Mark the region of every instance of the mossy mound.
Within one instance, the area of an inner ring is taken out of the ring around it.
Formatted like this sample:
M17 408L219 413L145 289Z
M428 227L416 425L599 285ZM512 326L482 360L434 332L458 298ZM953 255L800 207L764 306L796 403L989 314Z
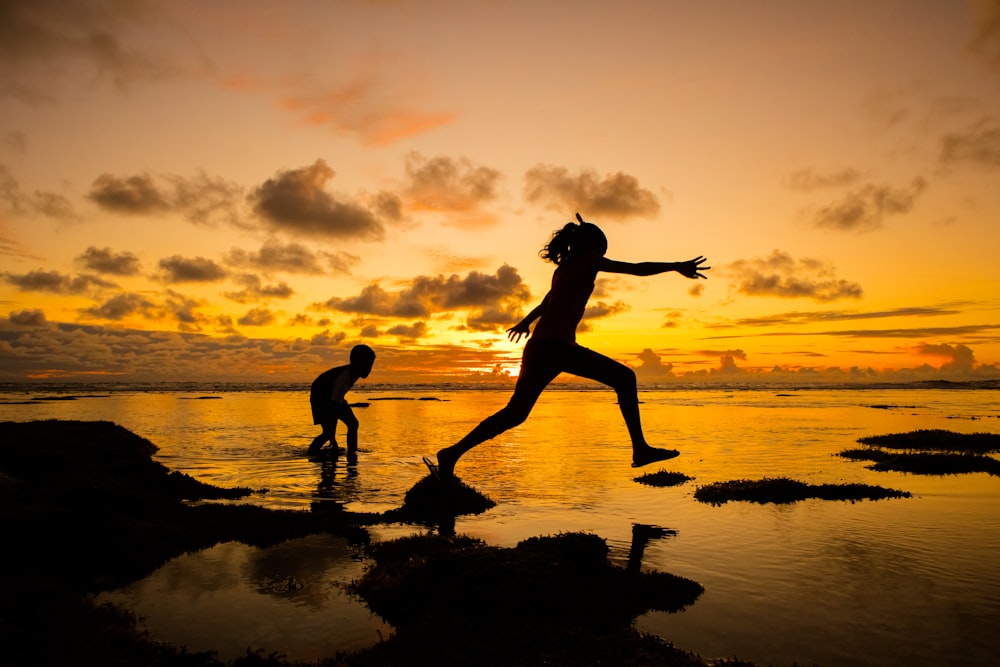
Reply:
M660 487L668 487L677 486L693 479L695 479L682 473L665 471L662 470L657 472L642 475L633 479L633 481L649 486Z
M568 656L588 656L588 664L622 664L634 664L635 646L643 646L660 657L656 664L702 664L660 642L641 639L631 628L632 618L649 610L675 612L693 603L704 590L698 583L666 573L626 571L609 563L607 543L593 534L571 533L525 540L512 549L487 546L472 538L412 537L369 546L375 565L352 587L375 612L397 627L397 636L367 652L393 664L575 664ZM399 656L394 643L408 643L418 636L425 648L422 656Z
M480 514L494 507L496 503L492 499L457 479L441 480L428 475L416 483L404 496L404 503L401 509L405 514L416 519L438 520L444 517L473 514Z
M1000 435L989 433L962 434L944 430L919 430L911 432L862 437L857 441L869 447L848 449L838 453L839 456L853 460L861 460L874 462L867 468L877 471L890 471L929 475L944 475L983 472L1000 477L1000 461L986 454L1000 452Z
M829 484L813 485L786 478L766 478L759 480L738 480L715 483L699 487L693 496L699 501L716 505L720 505L730 501L744 501L760 503L786 504L812 498L855 502L861 500L877 500L881 499L911 497L909 492L862 484Z
M910 432L879 435L858 438L859 443L884 449L926 451L953 452L972 454L986 454L1000 452L1000 434L980 432L980 433L963 434L945 430L933 429L923 429Z

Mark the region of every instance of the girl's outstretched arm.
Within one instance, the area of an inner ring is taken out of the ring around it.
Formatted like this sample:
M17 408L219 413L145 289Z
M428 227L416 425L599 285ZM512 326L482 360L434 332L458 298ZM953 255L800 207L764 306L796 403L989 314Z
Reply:
M648 276L673 271L677 272L689 279L708 278L700 273L712 267L701 266L707 260L702 256L693 259L681 262L642 262L636 263L624 262L603 258L598 261L597 267L599 271L640 276Z
M514 342L518 342L522 336L530 336L530 324L541 315L550 295L546 294L541 303L533 309L517 324L507 330L508 338Z

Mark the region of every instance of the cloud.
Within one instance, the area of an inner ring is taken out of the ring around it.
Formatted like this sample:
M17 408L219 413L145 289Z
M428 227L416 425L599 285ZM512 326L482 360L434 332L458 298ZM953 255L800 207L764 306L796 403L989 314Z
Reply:
M814 226L822 228L849 231L871 231L882 227L884 218L893 215L905 214L912 210L917 198L926 189L926 180L917 177L909 187L894 189L888 186L866 185L851 191L839 201L820 208L814 217Z
M788 187L795 190L808 191L827 188L849 186L858 182L862 175L854 168L848 168L835 172L823 174L809 168L804 168L791 173L784 181Z
M776 249L768 257L736 261L725 268L725 275L733 277L737 283L737 291L748 296L770 296L784 298L810 298L819 301L831 301L844 298L861 298L862 287L857 283L838 278L832 264L815 259L805 258L797 260L787 253Z
M87 268L102 273L124 276L137 275L140 270L138 257L130 252L114 252L110 247L98 248L90 245L76 260Z
M401 341L412 342L424 337L428 335L428 329L425 321L418 321L410 325L399 324L390 328L385 332L389 335L397 336Z
M238 226L246 227L240 216L239 205L243 198L243 188L220 177L211 177L202 172L193 177L187 178L175 175L167 175L163 177L173 188L170 203L171 207L182 212L189 221L199 224L207 224L217 221L222 221Z
M1000 72L1000 3L996 0L982 0L974 5L979 8L979 15L975 17L977 24L968 45L969 50L983 59L988 65Z
M239 208L243 198L242 187L218 177L214 178L202 173L190 178L173 175L165 175L161 177L162 184L149 174L143 173L125 177L104 173L97 177L92 184L88 198L103 209L122 214L145 216L170 212L179 213L192 223L205 224L221 221L244 227L248 226L241 219Z
M268 309L264 308L253 308L236 321L242 326L264 326L272 324L277 320L276 315Z
M163 312L152 302L142 295L134 293L122 293L115 295L100 305L82 310L85 314L106 320L119 321L134 314L141 314L147 317L156 318Z
M585 219L598 218L623 219L634 217L653 218L660 210L659 202L653 193L640 187L638 179L622 172L606 175L603 179L593 170L585 169L576 174L571 174L566 168L544 165L539 165L526 172L524 194L528 202L540 205L547 209L568 212L581 212Z
M200 331L202 326L210 321L207 317L198 312L197 309L204 305L204 301L191 298L175 292L168 290L164 307L177 321L179 330L186 331Z
M636 375L641 380L656 380L674 377L672 364L662 362L660 355L656 354L651 348L645 348L636 357L641 363L639 367L635 368Z
M709 325L710 328L731 327L745 328L750 327L790 326L821 322L861 320L901 317L922 317L941 316L961 314L962 311L953 308L940 306L941 307L903 307L879 311L846 311L842 310L822 311L790 311L762 317L742 318L721 324Z
M35 213L59 220L70 221L76 220L77 216L71 203L66 197L55 193L39 191L28 193L22 192L19 184L6 166L0 164L0 201L4 202L6 209L14 215Z
M406 158L406 173L409 183L405 191L409 206L417 210L451 214L457 226L471 227L497 223L496 217L482 210L482 206L496 199L498 185L501 179L500 172L491 168L475 165L466 158L455 159L444 156L426 158L418 153L412 151Z
M414 105L419 93L413 90L405 92L388 88L373 74L363 73L345 85L324 87L317 90L297 91L283 95L281 105L298 116L305 124L331 128L336 132L356 135L363 144L370 146L386 146L445 125L453 121L454 115L448 112L420 110Z
M327 268L336 272L349 274L352 267L360 262L360 257L342 251L334 253L314 252L305 246L295 242L284 244L272 238L263 244L259 251L251 252L234 248L227 255L225 261L232 266L252 268L266 273L281 272L311 275L321 275L327 272Z
M8 318L12 325L19 327L35 328L40 327L45 327L48 323L44 312L40 309L27 309L20 311L13 311L9 313Z
M1000 167L1000 126L981 123L976 127L961 133L949 133L942 138L942 147L940 159L945 166L950 166L958 164L969 164L990 169Z
M935 344L921 343L915 352L920 355L949 359L941 367L941 371L970 371L975 367L976 362L973 350L964 344L951 345L947 344Z
M162 281L170 283L193 282L214 282L227 277L228 273L225 268L219 265L213 260L201 257L186 258L178 255L173 256L159 260L159 265L161 272L159 277Z
M263 285L259 277L252 274L243 274L235 278L236 282L244 286L243 290L239 292L226 292L223 296L240 303L244 303L269 299L287 299L294 295L295 291L285 282L281 282L276 285Z
M419 276L413 279L410 286L396 292L388 292L376 283L365 286L357 296L345 298L333 297L324 304L327 308L344 312L415 319L427 317L435 313L461 310L472 311L466 323L469 328L496 330L499 312L505 314L505 324L519 317L520 309L531 297L530 290L514 267L504 264L493 275L472 271L462 277L458 275Z
M85 294L96 289L105 289L118 288L117 284L89 274L79 274L74 277L55 271L35 270L24 274L0 273L0 278L24 291L47 292L56 294L73 295Z
M256 213L273 229L309 234L313 236L340 239L379 240L384 236L384 226L371 211L357 204L340 202L324 190L325 185L336 174L323 160L319 159L310 166L278 172L275 177L267 180L250 195Z
M191 47L190 40L175 30L175 22L162 19L158 3L136 2L67 2L63 0L35 0L29 3L3 2L0 6L0 73L7 85L0 87L0 97L6 96L31 104L58 102L50 93L53 80L72 77L87 81L100 80L109 81L118 89L125 89L138 82L193 75L206 69L201 53ZM167 39L184 46L173 53L185 54L190 62L184 63L154 50L153 44L163 44Z
M166 211L169 207L166 197L158 188L149 174L141 174L122 178L106 173L97 177L91 187L89 198L103 208L120 213L135 215L146 215Z

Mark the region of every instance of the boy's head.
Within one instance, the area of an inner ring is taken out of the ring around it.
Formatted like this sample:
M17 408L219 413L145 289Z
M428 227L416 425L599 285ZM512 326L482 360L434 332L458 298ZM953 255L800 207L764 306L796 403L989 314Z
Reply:
M357 376L363 378L367 378L371 372L376 356L374 351L367 345L362 344L352 347L350 354L350 366Z

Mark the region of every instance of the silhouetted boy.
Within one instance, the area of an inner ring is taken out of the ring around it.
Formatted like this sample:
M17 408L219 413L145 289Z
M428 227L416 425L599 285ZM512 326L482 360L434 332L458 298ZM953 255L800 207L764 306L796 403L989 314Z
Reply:
M358 378L367 378L371 372L376 356L373 350L366 345L357 345L351 349L349 365L332 368L320 374L311 385L310 402L314 424L321 425L322 433L314 439L309 447L309 453L317 452L328 440L335 451L338 447L335 436L338 421L344 422L347 428L347 448L349 452L356 451L359 423L345 397Z

